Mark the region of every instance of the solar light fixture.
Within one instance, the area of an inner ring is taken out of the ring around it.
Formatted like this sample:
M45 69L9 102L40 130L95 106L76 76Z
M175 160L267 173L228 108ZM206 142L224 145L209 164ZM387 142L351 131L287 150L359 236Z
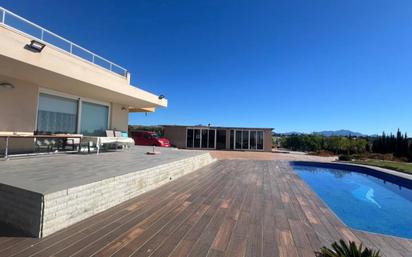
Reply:
M45 44L35 40L31 40L30 44L26 45L28 49L34 52L38 52L39 53L43 50L46 45Z
M160 100L164 99L166 97L163 95L161 95L157 98Z
M0 82L0 89L14 89L15 87L15 86L7 82Z

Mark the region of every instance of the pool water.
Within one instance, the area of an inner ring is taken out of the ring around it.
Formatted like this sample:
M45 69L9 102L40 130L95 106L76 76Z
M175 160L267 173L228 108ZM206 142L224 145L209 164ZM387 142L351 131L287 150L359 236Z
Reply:
M318 195L335 213L345 224L353 228L367 231L412 239L412 190L394 183L390 182L378 177L357 172L354 170L342 170L333 168L292 165L295 171Z

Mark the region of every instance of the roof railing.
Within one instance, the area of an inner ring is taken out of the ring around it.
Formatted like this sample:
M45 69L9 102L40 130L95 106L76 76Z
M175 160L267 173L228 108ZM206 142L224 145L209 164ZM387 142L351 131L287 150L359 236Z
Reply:
M34 37L39 40L52 45L70 54L92 63L124 77L127 77L128 71L124 68L82 47L44 28L17 15L12 12L0 7L0 25L17 30L29 36Z

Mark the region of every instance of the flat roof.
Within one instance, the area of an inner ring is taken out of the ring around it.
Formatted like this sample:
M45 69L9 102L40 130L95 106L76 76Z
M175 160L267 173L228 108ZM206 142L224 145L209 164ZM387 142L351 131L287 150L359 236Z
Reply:
M160 125L163 127L177 127L194 128L206 128L223 129L235 129L252 130L272 130L275 128L265 128L247 127L234 127L216 126L198 125Z

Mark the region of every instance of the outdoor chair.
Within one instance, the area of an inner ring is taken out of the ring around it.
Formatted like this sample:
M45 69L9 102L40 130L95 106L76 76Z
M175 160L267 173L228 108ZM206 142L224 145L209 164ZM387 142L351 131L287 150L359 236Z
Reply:
M44 149L48 152L52 152L54 148L58 146L58 142L56 140L52 139L36 139L35 142L36 147L39 152L43 149Z
M106 130L106 137L115 137L115 135L113 130Z

